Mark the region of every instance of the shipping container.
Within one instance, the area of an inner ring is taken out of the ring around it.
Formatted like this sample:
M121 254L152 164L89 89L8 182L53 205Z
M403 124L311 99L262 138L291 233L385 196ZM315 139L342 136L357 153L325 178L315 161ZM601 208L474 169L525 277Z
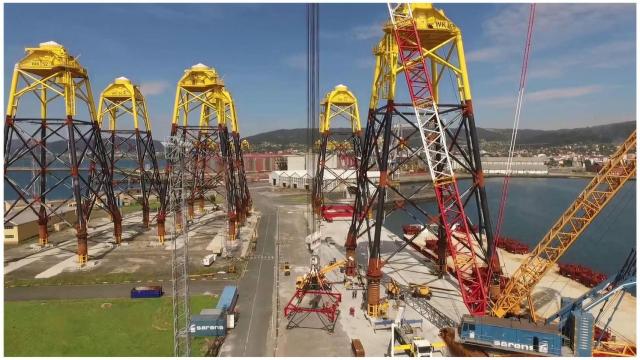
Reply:
M563 337L556 327L545 325L538 325L527 320L521 319L504 319L485 316L474 317L466 314L462 319L459 329L459 336L461 342L480 346L526 354L553 356L561 356L562 342Z
M238 296L238 291L236 286L225 286L221 294L216 308L221 309L225 311L230 313L234 312Z
M139 286L131 289L131 298L154 298L161 297L163 294L162 286Z
M189 328L189 332L192 336L196 337L219 336L224 336L226 333L226 322L224 316L210 315L192 315Z

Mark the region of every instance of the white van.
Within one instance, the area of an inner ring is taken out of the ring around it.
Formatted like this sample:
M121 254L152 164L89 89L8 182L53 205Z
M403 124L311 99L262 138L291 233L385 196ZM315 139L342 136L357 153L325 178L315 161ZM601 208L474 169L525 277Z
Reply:
M202 265L207 267L214 263L216 259L217 255L218 254L209 254L202 259Z

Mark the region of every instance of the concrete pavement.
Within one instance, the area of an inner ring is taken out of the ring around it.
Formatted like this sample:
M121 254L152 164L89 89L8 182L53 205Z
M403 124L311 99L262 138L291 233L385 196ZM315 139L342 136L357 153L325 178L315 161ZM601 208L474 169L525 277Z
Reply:
M256 250L254 256L249 257L248 264L245 272L238 283L239 297L237 307L240 314L236 328L230 331L220 351L220 356L272 356L271 346L267 335L270 331L272 315L272 302L274 286L274 268L277 264L275 258L275 245L277 222L277 209L270 200L259 194L260 189L251 189L254 207L263 214L258 227L258 237Z

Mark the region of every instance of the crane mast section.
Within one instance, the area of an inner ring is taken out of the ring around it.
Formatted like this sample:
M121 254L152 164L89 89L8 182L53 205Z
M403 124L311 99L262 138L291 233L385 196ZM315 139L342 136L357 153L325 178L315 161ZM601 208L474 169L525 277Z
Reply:
M517 270L492 308L493 315L503 317L520 305L542 278L593 221L625 184L636 173L636 162L634 151L636 147L636 132L634 131L611 157L608 163L604 166L551 228L541 241Z
M451 159L446 141L446 133L438 112L438 108L433 96L432 83L423 54L420 35L415 23L410 5L389 5L389 11L396 39L400 59L402 63L421 137L440 212L441 224L445 231L448 244L465 304L472 315L480 315L486 311L487 297L479 266L476 260L475 246L471 237L466 215L464 210L451 164Z

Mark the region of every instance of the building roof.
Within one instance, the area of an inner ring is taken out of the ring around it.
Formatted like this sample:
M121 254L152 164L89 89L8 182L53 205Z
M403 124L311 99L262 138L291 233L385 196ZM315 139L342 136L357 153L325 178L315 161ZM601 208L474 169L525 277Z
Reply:
M512 163L511 170L514 171L548 171L548 166L541 164L524 164ZM483 171L494 170L505 170L506 172L507 167L507 163L483 163Z
M513 157L512 160L513 163L526 162L545 162L548 160L546 156L535 156L531 157ZM507 162L509 158L507 157L481 157L481 160L483 164L486 162Z
M13 218L9 221L5 221L5 225L14 225L12 226L20 225L32 222L38 220L38 215L34 213L31 209L20 209L18 210L12 210L9 214L5 215L5 219ZM67 213L75 211L75 208L67 208L63 209L58 209L55 213L49 216L62 216ZM22 210L22 212L13 217L13 215L20 211Z
M357 176L357 171L354 169L325 169L323 177L324 180L345 179L355 179ZM295 177L308 178L312 177L312 170L276 170L271 173L279 177ZM370 178L380 178L380 171L368 171L367 174Z

